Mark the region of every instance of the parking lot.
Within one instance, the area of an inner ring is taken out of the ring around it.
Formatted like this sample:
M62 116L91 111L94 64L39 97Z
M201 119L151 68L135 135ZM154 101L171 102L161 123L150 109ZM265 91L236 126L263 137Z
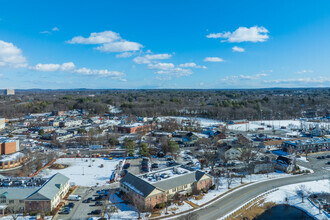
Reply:
M108 200L106 196L103 200L99 200L99 202L103 203L103 204L99 206L95 206L96 200L95 202L95 197L99 196L98 195L97 191L106 189L106 190L118 188L118 184L112 184L110 185L91 188L87 187L79 187L75 190L73 194L81 196L81 200L79 201L68 201L68 203L70 202L74 203L74 207L69 214L58 214L53 218L56 219L60 219L67 220L71 219L74 220L87 219L90 217L101 217L108 203ZM101 210L101 214L91 214L91 212L97 210ZM87 203L86 202L87 198L92 198L92 200Z
M308 163L298 160L297 159L297 163L305 167L315 170L322 169L326 169L324 168L330 169L330 166L326 164L330 161L330 158L327 158L327 155L330 155L330 152L319 152L317 153L308 154L307 159L308 157L309 161ZM321 157L324 157L324 159L317 159Z

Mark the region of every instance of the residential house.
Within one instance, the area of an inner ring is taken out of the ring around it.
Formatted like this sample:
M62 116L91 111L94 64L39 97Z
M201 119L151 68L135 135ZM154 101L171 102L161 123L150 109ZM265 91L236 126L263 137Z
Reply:
M285 156L280 156L276 159L275 168L281 171L283 171L287 173L291 173L291 172L295 171L296 167L296 162L295 158L283 157Z

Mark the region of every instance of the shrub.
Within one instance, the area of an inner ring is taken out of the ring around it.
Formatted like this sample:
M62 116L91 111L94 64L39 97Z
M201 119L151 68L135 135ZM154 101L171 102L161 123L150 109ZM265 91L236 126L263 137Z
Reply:
M207 193L208 192L206 188L202 188L202 190L200 190L204 193Z
M216 187L214 183L210 188L212 190L214 190Z
M37 211L30 211L29 214L29 216L35 216L37 213Z
M155 208L158 209L162 209L166 206L165 205L164 203L158 203L160 204L156 204Z

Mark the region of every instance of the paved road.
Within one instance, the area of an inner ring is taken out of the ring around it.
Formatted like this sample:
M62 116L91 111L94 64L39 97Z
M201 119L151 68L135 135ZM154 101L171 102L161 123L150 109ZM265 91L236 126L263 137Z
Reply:
M315 173L307 175L294 176L278 179L271 180L250 185L238 190L231 193L221 199L217 200L216 202L211 205L201 209L197 210L191 214L176 218L177 219L206 219L210 220L214 219L218 219L226 215L247 202L252 199L263 193L272 189L286 185L304 182L326 179L330 179L330 171L325 170L319 166L318 167L314 167ZM303 163L307 167L311 167L315 165L312 160L316 160L313 155L310 163Z

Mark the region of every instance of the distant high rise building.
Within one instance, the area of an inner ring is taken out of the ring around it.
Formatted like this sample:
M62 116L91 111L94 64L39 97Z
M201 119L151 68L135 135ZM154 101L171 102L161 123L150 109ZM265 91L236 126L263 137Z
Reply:
M5 91L5 95L15 95L15 90L13 89L6 89Z
M0 130L5 128L5 118L0 118Z

